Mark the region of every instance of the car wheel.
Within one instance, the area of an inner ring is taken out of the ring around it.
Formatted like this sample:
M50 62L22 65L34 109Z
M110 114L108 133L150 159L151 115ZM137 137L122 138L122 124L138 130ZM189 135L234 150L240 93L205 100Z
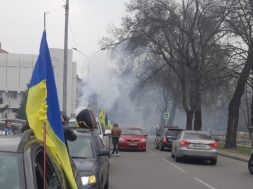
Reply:
M212 160L214 159L210 160L211 165L216 165L217 161L217 159Z
M163 143L160 143L159 148L160 151L163 151L164 149L163 145L161 144Z
M248 167L249 171L253 176L253 157L252 155L248 162Z
M177 156L176 151L175 153L174 157L175 155L175 160L176 162L180 162L181 160L181 158Z
M154 144L154 148L157 149L158 149L158 147L155 141Z
M144 151L142 152L146 152L146 148L142 150Z

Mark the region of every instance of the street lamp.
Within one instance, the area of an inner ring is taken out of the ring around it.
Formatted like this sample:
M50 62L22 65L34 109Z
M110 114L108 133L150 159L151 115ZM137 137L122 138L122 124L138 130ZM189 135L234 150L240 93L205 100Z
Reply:
M106 50L106 47L104 47L95 52L89 57L91 58L89 58L81 51L76 48L71 48L74 50L82 54L82 56L83 54L86 59L88 64L88 76L89 78L90 70L90 62L93 56L97 54L97 53L101 51Z

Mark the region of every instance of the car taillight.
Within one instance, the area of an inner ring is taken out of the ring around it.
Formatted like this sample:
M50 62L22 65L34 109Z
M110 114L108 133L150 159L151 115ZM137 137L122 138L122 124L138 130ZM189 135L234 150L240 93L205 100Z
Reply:
M163 142L166 142L166 136L163 137Z
M214 142L216 143L210 143L209 145L210 147L217 148L218 147L218 143Z
M185 146L192 144L188 141L182 141L181 140L180 145Z

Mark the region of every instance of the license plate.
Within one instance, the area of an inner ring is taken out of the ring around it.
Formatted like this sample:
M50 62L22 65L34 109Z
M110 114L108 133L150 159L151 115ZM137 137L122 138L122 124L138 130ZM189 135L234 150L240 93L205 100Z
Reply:
M137 144L135 143L129 143L129 146L137 146Z
M193 147L205 147L205 144L193 144Z

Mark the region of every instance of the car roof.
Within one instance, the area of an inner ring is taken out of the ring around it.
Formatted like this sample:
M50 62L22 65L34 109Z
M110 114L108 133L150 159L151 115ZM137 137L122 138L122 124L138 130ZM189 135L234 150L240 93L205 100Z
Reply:
M210 134L211 136L211 133L207 131L191 130L185 130L182 132L189 133L195 133L206 134Z
M0 152L16 152L19 150L17 150L20 143L21 137L21 135L1 135L0 138Z

